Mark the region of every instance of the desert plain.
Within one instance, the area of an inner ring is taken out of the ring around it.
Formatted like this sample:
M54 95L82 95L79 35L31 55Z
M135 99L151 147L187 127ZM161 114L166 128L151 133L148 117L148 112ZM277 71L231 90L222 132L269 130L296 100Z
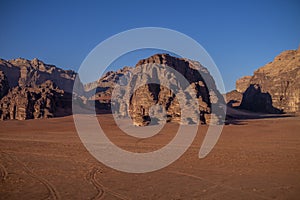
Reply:
M224 127L221 135L216 145L210 153L203 159L198 158L199 149L205 136L208 125L200 125L195 140L185 153L176 161L170 165L158 171L138 174L121 172L110 168L95 159L86 149L77 134L72 116L59 118L28 120L22 121L16 120L0 121L0 199L226 199L299 199L300 195L300 117L292 116L237 120ZM125 150L135 152L148 152L163 147L173 138L179 125L168 123L160 133L150 138L140 139L126 135L118 129L111 114L98 115L98 120L111 141Z

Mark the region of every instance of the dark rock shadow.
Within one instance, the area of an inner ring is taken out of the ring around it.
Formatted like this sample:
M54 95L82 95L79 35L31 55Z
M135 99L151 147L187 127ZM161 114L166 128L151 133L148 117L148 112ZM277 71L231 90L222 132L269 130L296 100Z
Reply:
M248 120L262 119L271 118L280 118L291 117L295 117L295 114L291 113L287 113L271 114L267 113L251 112L252 111L242 109L238 107L234 107L234 108L227 106L227 111L226 116L225 125L246 125Z

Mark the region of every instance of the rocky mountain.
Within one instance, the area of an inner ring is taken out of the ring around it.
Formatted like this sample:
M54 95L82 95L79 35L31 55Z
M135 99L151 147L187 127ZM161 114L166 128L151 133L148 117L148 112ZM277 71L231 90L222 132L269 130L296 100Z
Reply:
M189 105L189 94L178 97L172 91L166 87L158 84L146 84L150 80L167 80L169 88L178 87L180 84L174 75L166 69L169 67L180 73L191 85L196 95L199 107L190 109L200 112L200 120L204 123L220 123L221 117L211 111L212 104L217 104L220 112L224 112L220 107L225 104L223 97L218 91L216 87L213 79L206 68L199 63L191 60L173 57L168 54L157 54L139 61L134 68L126 67L116 72L109 72L98 81L97 87L90 90L90 101L94 99L103 103L110 101L113 90L117 96L112 103L114 108L113 112L119 116L131 116L134 124L140 126L147 125L152 122L151 116L161 116L165 115L168 121L184 123L192 123L197 121L190 116L189 121L181 122L181 109L179 103L179 99ZM120 80L127 83L120 88L114 88L115 84ZM132 86L138 82L143 84L133 92ZM209 88L206 82L210 83ZM155 119L159 123L160 119ZM197 71L201 71L201 74ZM167 113L161 113L165 111Z
M60 69L53 65L48 65L37 59L29 60L19 58L14 60L0 60L0 119L4 120L11 119L21 120L62 116L72 114L72 90L77 103L73 105L80 106L79 110L88 114L93 106L97 112L110 111L112 105L114 114L121 116L130 116L134 124L140 126L147 125L154 120L153 116L163 116L169 121L184 123L194 123L199 116L202 123L217 123L221 122L221 115L225 113L222 107L225 103L222 95L218 92L213 79L206 68L199 63L191 60L173 57L167 54L156 54L146 59L140 60L134 68L130 67L125 67L115 72L111 71L107 73L97 81L84 86L80 83L73 88L74 82L77 75L74 71ZM167 67L171 68L187 80L188 85L194 93L198 104L196 108L191 102L191 96L187 90L187 86L182 88L183 92L181 96L177 96L170 88L182 87L182 83L179 82L174 74L167 70ZM191 113L187 113L186 116L182 117L180 102L188 105L192 112L198 113L197 117ZM154 80L155 78L171 82L164 86L157 84L148 84L146 80ZM137 81L145 83L138 88L133 88ZM121 88L116 88L116 83L123 81ZM216 105L216 112L212 113L212 105ZM114 94L119 98L112 99ZM123 103L128 100L128 104ZM186 118L186 122L181 120ZM134 73L139 70L138 74Z
M29 60L20 58L8 61L1 59L0 62L0 120L15 119L21 120L28 119L44 118L68 115L72 113L71 105L72 97L72 92L76 73L71 70L64 70L52 65L48 65L37 59ZM83 89L83 85L78 85L78 91Z
M258 111L249 105L251 104L255 105L258 102L262 101L261 96L256 99L254 93L264 93L268 96L263 97L267 101L274 107L285 112L300 112L300 47L296 50L291 50L285 51L278 55L273 61L258 69L254 72L253 76L249 76L243 77L236 82L236 86L237 92L244 93L242 104L242 108ZM270 109L269 112L275 111L274 109ZM269 101L268 94L271 98Z

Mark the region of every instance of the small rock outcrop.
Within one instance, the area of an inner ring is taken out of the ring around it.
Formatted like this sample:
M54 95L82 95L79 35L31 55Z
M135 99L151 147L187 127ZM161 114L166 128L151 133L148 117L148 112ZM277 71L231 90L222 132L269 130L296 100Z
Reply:
M227 106L232 107L236 107L240 106L240 105L242 101L243 95L242 93L237 91L238 90L234 90L232 91L231 91L225 94L224 97L225 97Z
M253 76L239 79L236 83L236 87L238 91L243 93L248 88L252 85L259 85L262 93L269 93L271 97L272 101L274 107L285 112L300 112L300 46L298 50L289 50L283 52L279 55L271 62L262 67L255 71ZM254 104L256 102L251 102Z

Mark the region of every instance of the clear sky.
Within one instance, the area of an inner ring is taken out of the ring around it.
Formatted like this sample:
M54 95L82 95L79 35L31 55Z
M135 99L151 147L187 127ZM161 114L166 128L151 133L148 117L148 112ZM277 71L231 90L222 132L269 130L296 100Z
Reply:
M37 57L47 63L63 68L77 70L84 59L93 48L102 41L115 34L129 29L141 27L162 27L176 30L190 36L202 45L211 56L219 68L227 91L235 88L235 80L244 75L251 75L255 69L273 60L276 55L285 50L298 48L300 41L300 0L272 0L268 1L260 0L251 0L247 1L239 0L234 1L230 0L182 1L158 1L154 0L124 1L100 1L57 1L53 0L45 1L0 0L0 58L11 59L19 57L30 59ZM142 54L131 55L116 64L133 66L138 60L153 52L147 51Z

